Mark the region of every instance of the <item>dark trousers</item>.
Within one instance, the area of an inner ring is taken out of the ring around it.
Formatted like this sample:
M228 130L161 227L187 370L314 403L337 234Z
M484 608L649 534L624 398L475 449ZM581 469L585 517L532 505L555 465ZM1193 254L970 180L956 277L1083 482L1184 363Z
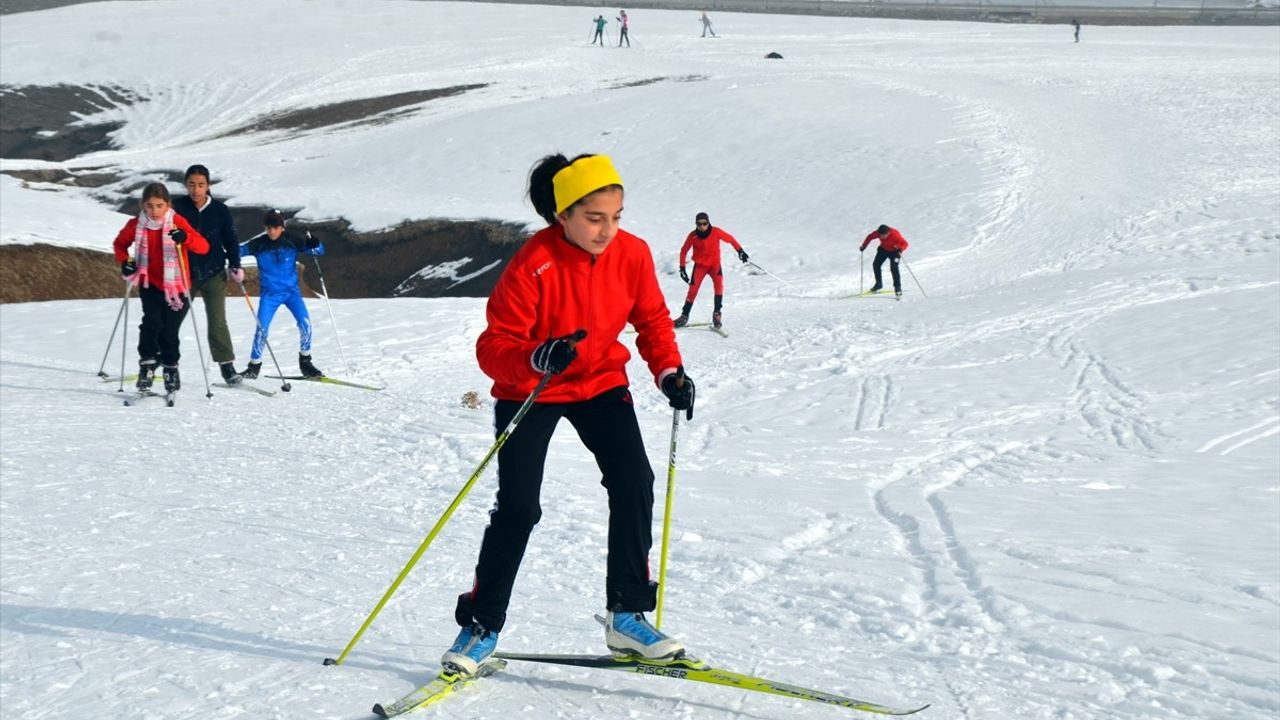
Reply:
M601 47L603 47L604 40L603 37L603 29L597 29L593 38L591 44L595 44L597 40L600 42Z
M621 47L625 39L627 47L630 47L630 43L629 39L628 30L625 28L623 28L620 33L620 38L618 46Z
M608 495L609 513L606 606L611 611L651 612L656 606L656 584L649 580L648 556L652 545L653 493L654 476L647 457L628 388L619 387L582 402L563 404L534 404L498 453L498 493L482 543L472 591L460 595L455 616L461 626L476 621L494 632L503 628L514 582L532 530L541 518L539 498L548 446L560 417L567 418L596 459ZM495 407L495 429L505 428L522 403L500 400Z
M895 291L901 291L901 280L899 267L900 257L900 253L896 252L887 251L881 246L877 251L875 259L873 263L873 269L875 281L875 287L879 288L883 286L882 279L882 266L886 260L890 260L890 267Z
M179 344L179 331L189 308L189 303L184 297L181 311L171 309L165 299L163 291L154 287L141 287L139 291L143 312L143 318L139 328L138 352L140 360L155 359L166 365L177 365L180 359Z

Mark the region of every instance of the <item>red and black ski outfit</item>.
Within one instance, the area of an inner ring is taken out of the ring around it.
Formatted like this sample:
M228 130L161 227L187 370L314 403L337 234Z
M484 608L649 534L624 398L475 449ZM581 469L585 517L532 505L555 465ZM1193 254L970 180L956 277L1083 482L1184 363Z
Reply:
M166 244L173 253L174 243L166 233L175 228L185 232L186 238L182 247L187 252L203 255L209 251L209 242L181 216L170 209L162 221L148 221L139 216L128 221L115 238L113 248L116 261L123 264L134 255L140 263L146 257L145 266L140 266L132 278L138 282L143 315L139 328L138 354L144 364L154 364L157 360L167 366L176 366L180 360L179 329L189 307L190 278L185 268L166 267ZM146 252L139 246L142 238L146 240ZM138 228L140 222L145 223L140 233Z
M459 597L455 617L464 628L475 622L494 632L502 630L515 579L532 530L541 517L539 494L549 442L560 418L567 419L596 459L610 503L605 607L616 612L648 612L656 607L656 587L649 575L654 477L639 430L625 368L631 352L617 339L629 322L638 330L636 346L658 384L682 362L647 243L621 229L602 254L593 255L566 240L562 224L541 229L515 254L491 294L487 306L487 326L477 341L477 357L482 371L494 380L495 431L504 429L541 379L530 358L545 341L586 329L587 335L576 345L577 357L564 372L554 376L498 453L498 492L482 542L473 589Z
M901 281L899 263L902 254L908 247L908 243L897 229L885 226L888 234L881 235L879 229L873 231L866 236L859 249L864 252L872 240L879 239L879 244L873 266L875 284L871 289L872 293L879 290L883 287L882 278L882 266L886 260L890 260L890 266L895 292L901 294Z
M685 269L686 257L692 249L694 268L686 298L686 304L693 304L702 281L708 274L712 277L715 297L722 297L724 293L723 274L722 270L720 242L727 242L741 255L743 248L733 236L717 227L709 225L705 231L694 230L689 233L680 251L680 268Z

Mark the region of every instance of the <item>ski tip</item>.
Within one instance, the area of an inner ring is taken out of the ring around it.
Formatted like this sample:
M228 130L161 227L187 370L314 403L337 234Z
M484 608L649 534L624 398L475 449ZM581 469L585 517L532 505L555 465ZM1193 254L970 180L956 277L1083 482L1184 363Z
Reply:
M372 712L377 716L383 718L389 717L387 712L380 703L376 703L372 708Z

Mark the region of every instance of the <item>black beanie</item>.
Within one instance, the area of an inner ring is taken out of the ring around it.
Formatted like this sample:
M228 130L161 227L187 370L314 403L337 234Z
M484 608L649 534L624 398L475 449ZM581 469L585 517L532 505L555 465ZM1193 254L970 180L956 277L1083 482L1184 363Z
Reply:
M698 212L695 217L695 222L701 220L706 220L709 224L709 217L707 213L703 212Z

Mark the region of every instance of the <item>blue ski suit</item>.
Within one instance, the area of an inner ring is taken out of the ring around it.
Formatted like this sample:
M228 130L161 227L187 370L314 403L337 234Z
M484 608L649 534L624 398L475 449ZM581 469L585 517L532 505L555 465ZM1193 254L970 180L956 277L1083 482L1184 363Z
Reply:
M274 242L264 233L253 238L241 246L241 256L255 256L258 265L261 294L258 310L260 329L255 331L251 354L251 362L260 362L263 349L272 320L279 306L284 305L291 313L297 323L300 336L300 354L310 354L312 338L312 327L309 314L299 288L296 266L299 253L316 256L324 255L324 248L318 239L313 239L314 247L308 247L308 240L294 235L286 231Z

